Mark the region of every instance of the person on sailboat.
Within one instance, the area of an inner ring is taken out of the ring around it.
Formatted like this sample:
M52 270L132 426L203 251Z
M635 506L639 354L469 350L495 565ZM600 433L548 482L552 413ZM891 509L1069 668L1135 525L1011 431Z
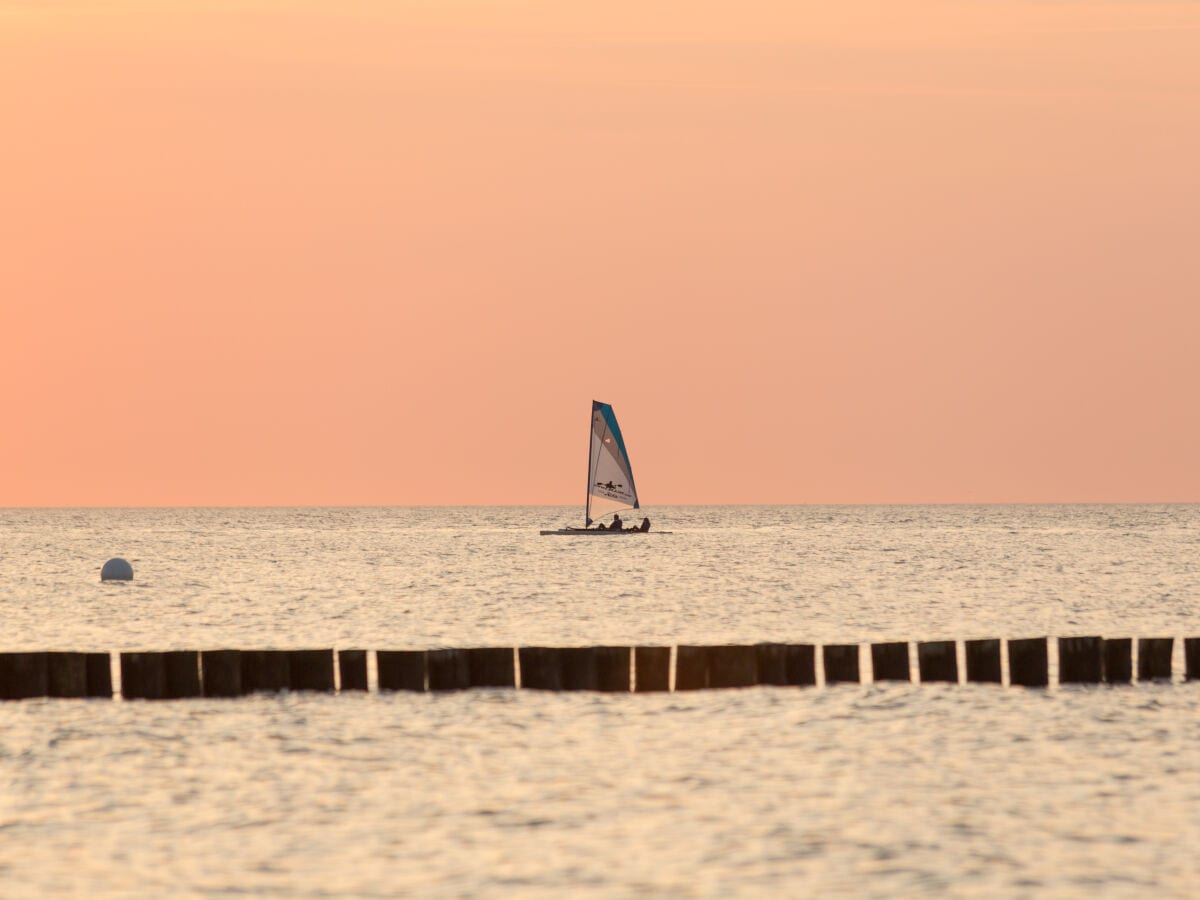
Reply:
M648 517L644 517L643 521L640 527L634 530L637 530L643 532L648 532L650 529L650 521Z
M614 513L614 519L608 530L613 531L618 531L623 530L623 522L618 513Z

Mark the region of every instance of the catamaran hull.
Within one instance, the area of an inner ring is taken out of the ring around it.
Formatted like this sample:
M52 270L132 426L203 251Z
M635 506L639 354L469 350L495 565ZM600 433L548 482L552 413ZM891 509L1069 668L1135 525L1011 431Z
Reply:
M630 531L614 531L590 529L569 529L543 530L538 533L543 536L551 535L574 536L608 536L631 535L670 534L672 532L660 531L650 531L644 532L636 530Z

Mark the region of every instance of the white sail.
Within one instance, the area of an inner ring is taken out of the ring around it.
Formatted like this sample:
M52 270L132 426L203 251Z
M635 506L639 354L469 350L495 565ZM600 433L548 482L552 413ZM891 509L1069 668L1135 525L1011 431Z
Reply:
M586 516L586 524L591 526L594 517L602 517L620 509L639 508L637 494L625 445L611 405L593 401L592 413Z

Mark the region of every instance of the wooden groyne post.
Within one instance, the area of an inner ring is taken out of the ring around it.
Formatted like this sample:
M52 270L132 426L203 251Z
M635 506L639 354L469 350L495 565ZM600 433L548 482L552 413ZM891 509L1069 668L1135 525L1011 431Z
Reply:
M1090 684L1100 683L1103 679L1104 669L1103 639L1098 636L1058 637L1059 671L1059 684L1081 683Z
M514 648L508 647L500 648L494 647L471 649L467 651L468 678L470 686L480 688L488 687L511 688L516 687L516 669Z
M0 699L13 700L34 698L47 696L49 687L47 665L47 654L43 652L10 652L0 654Z
M166 694L166 675L163 652L122 652L120 656L121 692L125 699L144 699L151 700L164 699Z
M237 650L207 650L200 653L203 695L207 697L233 697L242 695L242 666L241 662L242 652Z
M631 685L631 647L594 646L590 647L520 647L519 658L522 686L541 690L576 691L629 692Z
M754 646L756 650L758 683L763 685L786 686L816 686L815 656L815 649L813 644L789 644L763 643Z
M956 684L958 680L956 641L930 641L928 642L919 642L917 646L920 677L921 682L943 682Z
M1010 676L1010 684L1015 686L1036 687L1045 687L1049 685L1047 637L1007 640Z
M464 690L470 687L470 676L467 652L461 649L435 649L427 652L426 659L428 691L451 691Z
M1200 637L1186 638L1184 642L1185 652L1185 677L1189 680L1200 680Z
M670 688L670 678L671 646L639 646L634 649L635 688L636 692L667 692Z
M56 697L87 697L87 667L85 654L76 652L52 652L46 652L47 678L47 696Z
M860 683L859 650L858 644L833 644L823 646L823 666L826 686L838 683Z
M379 691L397 691L424 692L426 688L426 650L407 650L393 651L381 650L376 652L378 675Z
M759 684L758 663L758 649L753 645L720 645L707 648L708 688L735 688L753 686Z
M1158 680L1171 680L1171 662L1173 647L1173 638L1140 638L1138 644L1138 680L1144 682Z
M366 692L368 687L367 651L359 649L338 650L338 672L341 691L357 691Z
M290 666L287 652L280 650L250 650L241 652L241 691L247 694L281 692L290 686Z
M199 652L188 650L170 651L163 654L163 664L165 679L163 699L175 699L201 697L202 693Z
M531 689L558 691L563 689L563 664L561 648L553 648L532 646L519 648L519 660L521 687Z
M965 641L964 650L967 682L1002 684L1001 643L999 639L974 639Z
M1105 681L1112 684L1128 684L1132 682L1132 639L1128 638L1112 639L1106 638L1103 642L1103 665Z
M335 689L334 668L334 653L331 649L304 649L287 651L289 674L289 689L293 691L306 691L332 693Z
M675 691L701 690L708 688L708 672L707 647L691 645L679 645L676 649L675 672Z
M875 682L895 681L904 682L912 682L908 642L888 642L871 644L871 651L873 678Z

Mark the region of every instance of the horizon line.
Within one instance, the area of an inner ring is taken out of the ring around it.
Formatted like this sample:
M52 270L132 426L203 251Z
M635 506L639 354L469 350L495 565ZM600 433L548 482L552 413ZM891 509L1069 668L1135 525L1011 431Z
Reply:
M1200 505L1200 500L1068 500L964 501L869 501L692 503L668 503L634 509L628 508L616 512L642 512L647 509L741 507L907 507L1050 506L1175 506ZM460 503L364 504L299 503L251 504L142 504L120 505L92 504L0 505L0 511L35 510L74 510L259 509L495 509L549 509L576 508L577 504Z

